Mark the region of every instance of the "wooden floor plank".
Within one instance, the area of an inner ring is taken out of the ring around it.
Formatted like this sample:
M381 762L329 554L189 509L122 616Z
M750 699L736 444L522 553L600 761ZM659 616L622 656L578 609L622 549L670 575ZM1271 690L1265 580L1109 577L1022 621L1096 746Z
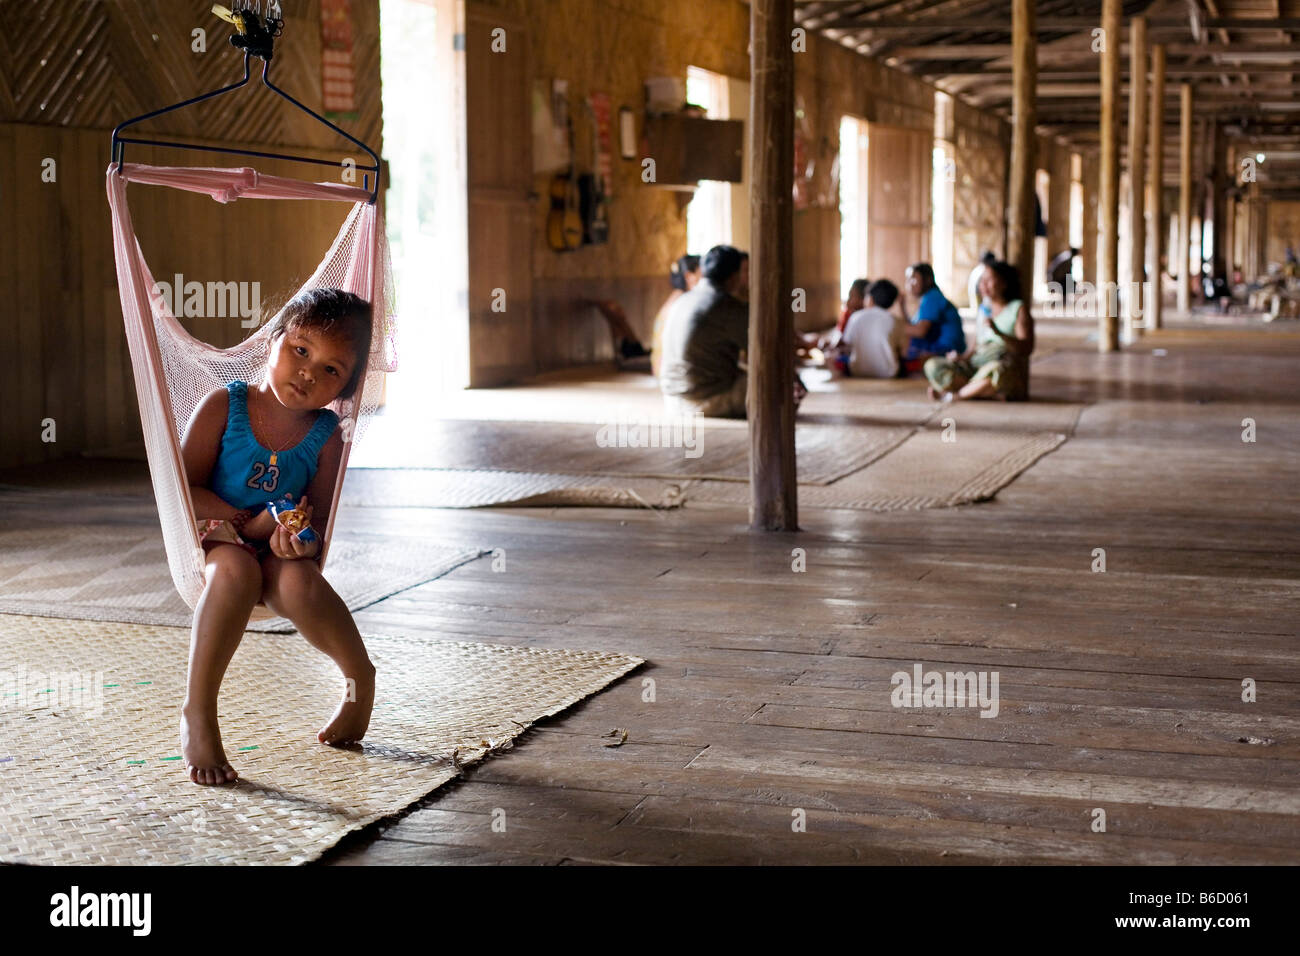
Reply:
M751 535L743 507L689 502L681 510L349 508L340 513L338 533L380 542L406 537L504 551L506 571L478 561L356 613L361 632L632 653L648 663L599 694L530 729L511 750L486 759L403 814L351 836L324 859L331 864L1087 863L1198 864L1300 863L1300 535L1300 338L1245 327L1235 331L1183 329L1142 341L1113 356L1076 341L1035 366L1035 398L1089 402L1072 438L985 503L957 508L883 513L802 508L800 533ZM893 707L891 677L918 664L925 670L998 672L998 717L981 719L975 707ZM17 522L94 520L157 525L150 499L100 495L58 515L39 499L18 500L7 516ZM1244 417L1258 421L1258 442L1240 441ZM807 812L807 833L790 829L796 807ZM1107 812L1106 833L1091 831L1095 809ZM1106 572L1091 571L1096 548L1105 548ZM791 570L794 548L804 549L806 571ZM613 729L627 731L626 743L608 748ZM1255 701L1242 700L1245 679L1254 682ZM14 471L0 482L33 480Z

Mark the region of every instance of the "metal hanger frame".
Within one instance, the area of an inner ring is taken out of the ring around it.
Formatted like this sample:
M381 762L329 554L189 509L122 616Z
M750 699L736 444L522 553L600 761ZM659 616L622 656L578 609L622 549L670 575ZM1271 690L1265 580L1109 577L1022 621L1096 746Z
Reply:
M363 171L363 188L370 190L370 204L376 201L380 183L380 161L378 155L367 145L303 104L273 83L269 78L270 50L265 56L245 51L243 79L233 84L124 121L113 130L111 162L120 168L124 161L126 144L132 144L172 148L190 149L227 154L276 159L334 167L345 167L345 163L296 155L183 142L167 141L123 136L123 131L143 121L188 107L242 88L251 81L251 57L258 55L262 62L261 80L263 85L298 109L360 148L370 157L372 164L355 167ZM374 173L374 188L370 188L369 173Z

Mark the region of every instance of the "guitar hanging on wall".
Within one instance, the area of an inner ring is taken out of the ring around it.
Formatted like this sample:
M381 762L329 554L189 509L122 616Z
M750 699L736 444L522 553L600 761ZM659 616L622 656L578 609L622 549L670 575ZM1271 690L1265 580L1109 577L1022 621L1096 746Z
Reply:
M554 175L550 187L551 209L548 215L547 226L548 243L553 250L559 252L574 251L582 245L584 232L580 209L580 202L573 159L573 135L572 120L568 119L569 167L567 172Z

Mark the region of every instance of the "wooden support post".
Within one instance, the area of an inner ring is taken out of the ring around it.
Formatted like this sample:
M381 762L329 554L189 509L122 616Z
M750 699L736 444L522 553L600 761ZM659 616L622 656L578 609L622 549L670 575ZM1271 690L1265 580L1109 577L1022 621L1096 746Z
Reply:
M1150 329L1160 329L1162 324L1162 280L1161 253L1165 238L1163 228L1163 142L1164 96L1166 61L1166 47L1158 43L1152 50L1152 79L1149 115L1150 163L1150 221L1146 246L1146 270L1151 295L1145 305L1146 327Z
M1224 276L1231 288L1233 273L1237 266L1235 244L1237 203L1229 196L1224 203L1225 217L1223 231L1223 256ZM1229 166L1229 171L1233 167ZM1229 178L1229 183L1233 182Z
M1215 122L1212 132L1212 165L1209 184L1211 195L1208 203L1212 224L1212 276L1230 280L1227 269L1229 235L1227 231L1229 182L1227 174L1227 162L1226 158L1227 140L1223 126Z
M1250 231L1251 251L1251 264L1254 277L1258 278L1267 274L1267 245L1269 206L1262 195L1258 183L1251 183L1250 191L1253 212Z
M794 339L792 303L793 269L792 235L793 221L794 55L792 44L794 0L751 0L751 154L753 163L751 297L750 302L748 408L750 443L750 525L754 530L797 531L797 495L794 436Z
M1009 185L1008 260L1018 271L1027 296L1034 286L1036 135L1036 0L1013 0L1012 11L1013 65L1013 123Z
M1178 242L1175 250L1176 274L1178 278L1177 297L1177 308L1182 313L1187 313L1190 308L1191 278L1190 271L1190 248L1192 205L1192 92L1189 83L1180 85L1180 177Z
M1128 160L1130 191L1129 217L1130 239L1130 286L1125 296L1125 342L1132 342L1138 334L1145 304L1141 294L1146 254L1145 243L1145 173L1147 124L1146 109L1146 18L1136 15L1130 23L1130 105L1128 139Z
M1101 352L1115 351L1119 347L1118 316L1113 306L1118 280L1118 233L1119 177L1118 119L1116 108L1119 88L1119 57L1121 45L1121 0L1102 0L1102 37L1104 44L1100 67L1101 105L1100 131L1101 145L1098 219L1100 231L1097 296L1098 334L1098 347Z
M1083 173L1084 195L1083 222L1083 252L1084 260L1083 279L1095 288L1098 279L1098 267L1100 244L1100 237L1098 225L1099 191L1099 169L1095 154L1090 151L1083 154Z

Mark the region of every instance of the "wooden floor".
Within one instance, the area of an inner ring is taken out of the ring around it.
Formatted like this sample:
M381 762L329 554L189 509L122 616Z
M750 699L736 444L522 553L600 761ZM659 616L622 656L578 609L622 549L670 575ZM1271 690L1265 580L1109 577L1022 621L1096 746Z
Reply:
M1121 354L1098 356L1082 325L1061 325L1033 373L1036 397L1088 401L1075 436L982 505L914 512L803 510L799 534L750 534L744 508L691 503L679 510L350 508L340 527L505 551L504 573L483 559L357 613L360 630L534 646L602 649L636 654L648 663L607 690L522 735L513 750L490 757L397 818L352 835L324 858L331 864L538 863L1300 863L1300 532L1300 323L1238 324L1217 329L1181 329L1148 336ZM894 708L890 676L920 664L924 671L998 672L999 713L988 719L972 708ZM794 548L806 550L806 572L791 571ZM1257 442L1241 441L1246 418L1255 420ZM1245 678L1255 681L1257 701L1241 700ZM1105 573L1093 573L1096 548L1105 550Z
M751 534L742 508L691 505L674 512L581 509L466 511L353 509L355 525L505 550L504 574L483 560L357 614L360 628L524 645L622 650L649 660L617 685L524 735L512 751L490 758L396 819L354 835L326 856L329 863L1161 863L1300 862L1300 674L1296 640L1300 568L1300 333L1256 327L1152 334L1122 354L1102 356L1080 340L1035 367L1036 395L1091 400L1075 437L984 505L919 512L803 511L801 534ZM893 708L890 675L919 663L927 670L999 672L1000 713L988 720L970 708ZM1258 441L1242 442L1242 418L1255 419ZM1242 702L1242 679L1256 681L1258 701ZM790 570L795 547L807 551L807 571ZM1091 571L1097 548L1105 549L1106 572ZM627 742L607 747L616 728Z

